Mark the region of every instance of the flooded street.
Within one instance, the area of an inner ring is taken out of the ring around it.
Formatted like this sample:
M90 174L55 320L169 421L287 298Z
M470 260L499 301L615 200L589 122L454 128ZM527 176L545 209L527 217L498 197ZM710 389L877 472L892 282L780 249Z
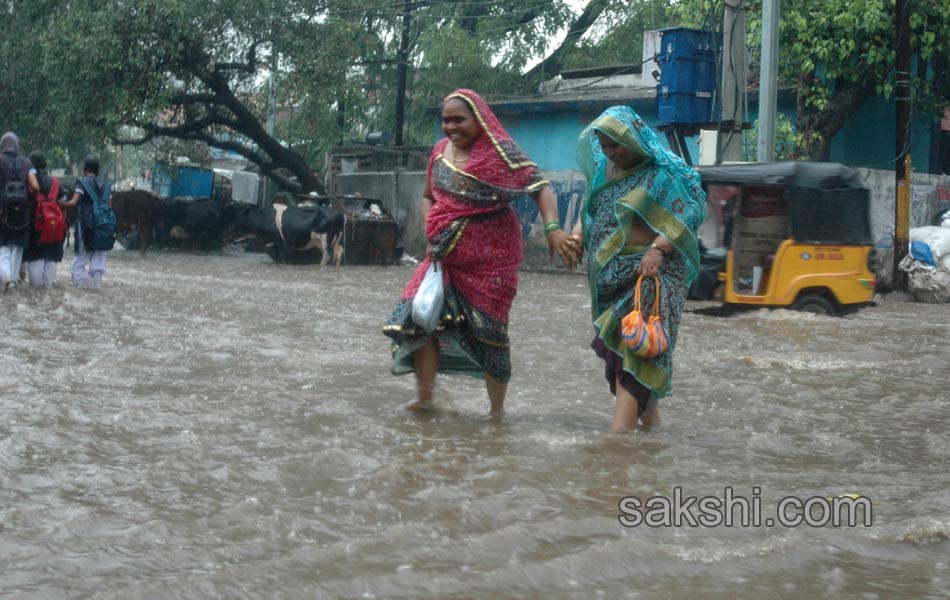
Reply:
M947 598L950 578L950 306L887 302L842 319L777 310L720 317L691 312L685 315L676 352L673 395L661 400L662 426L621 436L605 435L614 410L600 363L590 349L589 298L584 277L523 272L512 315L513 373L505 418L492 422L482 382L466 377L439 377L438 412L418 418L401 409L415 395L413 378L390 376L389 345L381 330L411 268L274 266L263 254L136 254L111 253L103 291L69 289L67 261L60 266L57 290L0 296L0 596L15 598L808 598ZM623 527L618 504L623 497L722 496L728 486L738 496L759 496L763 515L773 515L780 499L861 494L873 502L873 526Z

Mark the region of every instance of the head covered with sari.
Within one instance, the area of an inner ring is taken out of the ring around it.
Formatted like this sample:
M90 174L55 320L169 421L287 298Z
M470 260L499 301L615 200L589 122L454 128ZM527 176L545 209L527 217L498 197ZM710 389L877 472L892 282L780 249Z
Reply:
M580 135L577 147L577 161L588 182L585 198L585 207L589 204L590 198L610 186L619 186L623 188L616 203L618 219L638 217L656 232L664 236L687 260L690 282L699 270L698 230L706 216L706 199L698 174L680 158L662 146L656 134L633 109L625 106L616 106L608 109L590 124ZM627 173L608 178L608 160L597 136L598 131L642 158L641 162ZM585 220L589 216L585 210Z
M471 152L464 171L496 186L517 190L527 194L527 188L533 181L533 176L537 169L535 164L528 156L512 139L488 105L476 92L468 89L458 89L446 96L443 103L453 100L462 101L475 118L481 129L481 133L472 145Z
M19 141L17 136L12 132L5 132L0 139L0 154L19 154Z
M535 164L506 131L484 100L472 90L458 89L446 96L442 102L459 101L471 112L480 129L480 133L470 147L464 169L458 168L442 156L450 142L446 138L436 144L430 164L430 172L433 196L441 210L430 212L429 233L430 237L461 217L490 213L507 207L518 198L538 191L549 182L542 178Z

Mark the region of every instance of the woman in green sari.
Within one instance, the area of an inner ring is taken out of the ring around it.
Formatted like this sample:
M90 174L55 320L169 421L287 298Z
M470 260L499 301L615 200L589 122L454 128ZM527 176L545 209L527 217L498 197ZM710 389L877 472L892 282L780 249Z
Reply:
M605 362L605 373L611 392L617 397L612 432L633 429L639 420L646 426L659 422L657 400L671 392L673 350L676 344L678 328L689 286L699 267L697 232L705 217L706 203L698 175L680 159L663 148L654 132L627 106L610 107L583 131L578 142L577 161L588 182L582 216L571 237L560 243L559 252L576 260L586 250L593 325L596 332L591 346ZM653 359L640 358L625 346L621 333L621 321L632 309L636 280L643 274L642 307L652 307L656 291L652 276L660 278L661 318L670 340L667 350Z

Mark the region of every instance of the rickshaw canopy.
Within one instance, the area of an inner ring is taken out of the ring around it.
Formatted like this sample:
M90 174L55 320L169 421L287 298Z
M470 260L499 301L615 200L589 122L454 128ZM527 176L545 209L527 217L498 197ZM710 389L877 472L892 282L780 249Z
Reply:
M705 187L710 183L741 186L780 186L784 188L783 196L788 205L789 233L797 242L849 245L873 245L870 223L870 193L858 171L838 163L787 161L785 162L741 164L696 167Z

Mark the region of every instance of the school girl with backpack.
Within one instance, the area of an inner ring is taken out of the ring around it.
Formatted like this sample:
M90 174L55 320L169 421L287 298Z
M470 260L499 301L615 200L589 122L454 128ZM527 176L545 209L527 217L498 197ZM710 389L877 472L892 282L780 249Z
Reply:
M0 289L4 294L15 288L19 274L24 248L29 244L32 216L29 192L37 193L39 187L32 164L29 160L19 155L19 140L13 132L6 132L0 139Z
M40 191L34 195L33 221L29 246L25 249L23 259L29 278L29 285L33 288L51 288L54 282L58 263L63 260L66 231L65 217L60 205L66 200L67 192L61 185L58 179L46 173L47 161L44 152L36 151L30 154L30 161L35 169Z
M106 268L106 253L113 248L115 241L116 219L111 207L111 185L109 181L99 177L100 162L96 156L90 155L84 159L84 177L78 181L71 199L61 204L62 209L78 205L75 234L75 254L71 268L72 283L75 287L100 289Z

